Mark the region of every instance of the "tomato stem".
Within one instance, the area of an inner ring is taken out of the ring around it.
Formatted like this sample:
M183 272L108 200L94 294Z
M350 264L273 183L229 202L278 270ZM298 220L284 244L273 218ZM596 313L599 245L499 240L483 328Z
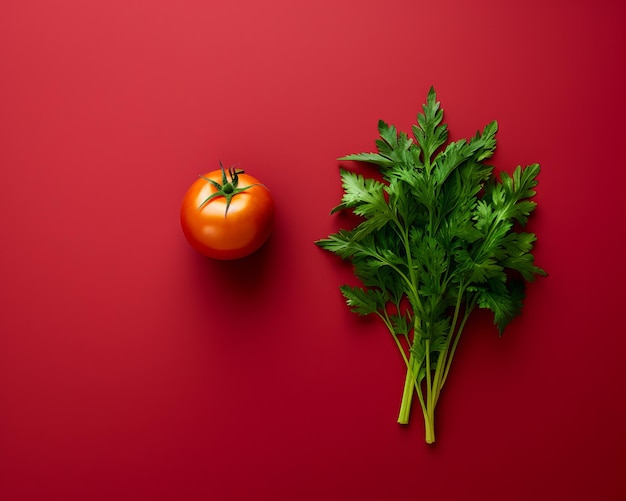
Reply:
M222 163L220 160L220 167L222 174L222 185L216 181L200 175L199 177L210 183L216 190L199 205L198 210L200 210L213 199L219 197L224 197L226 200L226 206L224 216L226 219L232 198L236 195L245 191L254 186L258 186L259 183L249 185L242 188L238 187L239 179L239 174L243 174L245 171L239 171L233 166L228 168L228 173L230 176L230 181L229 181Z

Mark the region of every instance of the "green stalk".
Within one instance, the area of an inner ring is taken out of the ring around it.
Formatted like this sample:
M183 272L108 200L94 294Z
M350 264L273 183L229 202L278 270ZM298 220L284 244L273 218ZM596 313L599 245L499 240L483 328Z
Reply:
M426 339L425 344L426 372L426 384L427 396L425 414L425 439L426 443L431 444L435 442L434 425L435 389L433 385L433 379L430 352L430 340Z
M412 400L416 377L415 378L414 358L409 352L409 358L408 358L398 336L395 332L391 321L386 311L382 313L377 312L377 314L385 324L392 336L402 357L407 369L405 383L398 420L398 423L403 424L408 424L410 415Z
M421 368L422 362L417 363L414 355L409 350L409 357L407 361L406 355L402 351L407 368L401 403L398 419L398 423L403 424L408 424L410 416L414 391L417 392L422 408L425 409L425 405L421 389L417 380L417 377ZM413 342L415 342L415 333L419 328L419 319L415 316L413 329L414 333Z
M415 390L416 379L413 374L411 366L413 363L414 357L410 357L408 366L407 367L406 376L403 391L399 414L397 422L401 424L408 424L410 416L413 394Z
M435 441L434 417L434 416L434 408L429 412L424 412L425 432L425 442L428 444L433 444Z
M443 386L444 370L445 366L449 367L449 364L454 353L449 352L453 337L457 341L460 334L460 330L455 333L459 315L461 308L464 291L464 287L462 284L458 293L452 320L446 342L445 349L439 355L435 372L434 381L433 385L435 394L433 401L433 409L439 398L440 393ZM460 327L462 330L463 322ZM453 346L456 347L456 342ZM447 359L448 363L445 363Z
M453 345L447 360L440 386L443 387L447 379L448 375L451 365L461 334L470 315L475 305L475 300L471 304L466 306L466 310L463 318L456 334Z
M403 424L408 424L410 415L413 393L415 384L414 367L413 369L414 361L414 357L410 353L408 359L400 342L397 336L392 331L392 334L401 354L407 368L405 382L400 409L398 419L398 423Z
M407 366L407 370L400 409L398 419L398 423L403 424L408 424L410 416L413 396L416 392L423 412L426 412L426 404L424 400L422 389L417 380L417 376L421 368L421 363L416 363L414 356L410 356Z

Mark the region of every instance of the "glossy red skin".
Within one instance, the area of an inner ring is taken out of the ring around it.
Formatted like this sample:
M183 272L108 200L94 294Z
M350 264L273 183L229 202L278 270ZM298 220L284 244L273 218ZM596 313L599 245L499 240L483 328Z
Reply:
M222 260L238 259L250 255L261 247L269 237L273 228L275 213L275 206L269 190L255 178L245 173L238 175L238 188L252 187L233 196L226 215L226 198L222 196L216 197L198 209L209 196L217 191L213 185L204 179L200 178L192 184L184 196L181 207L181 225L186 238L193 248L202 254L211 258ZM222 184L222 170L215 170L203 176Z

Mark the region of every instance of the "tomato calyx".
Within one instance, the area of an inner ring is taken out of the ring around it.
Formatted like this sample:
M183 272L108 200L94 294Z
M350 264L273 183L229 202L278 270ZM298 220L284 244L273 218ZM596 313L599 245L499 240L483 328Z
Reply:
M239 175L245 172L241 170L239 171L234 167L228 167L228 173L231 179L229 181L225 170L221 161L220 162L220 167L222 174L222 184L216 181L203 176L198 176L213 185L217 191L205 199L198 207L198 211L213 199L219 197L224 197L226 200L226 205L224 217L226 217L233 197L245 191L254 186L258 186L259 183L252 184L244 187L238 187L239 179Z

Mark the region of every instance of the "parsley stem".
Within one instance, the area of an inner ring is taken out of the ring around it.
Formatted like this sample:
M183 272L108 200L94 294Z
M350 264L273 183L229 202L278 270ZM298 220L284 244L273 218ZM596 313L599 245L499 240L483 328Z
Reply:
M434 414L436 402L435 401L435 394L436 390L433 386L433 384L431 372L432 370L430 358L430 340L425 340L426 348L426 374L427 404L424 410L425 436L425 440L427 444L431 444L435 442L434 421Z
M469 317L475 306L475 301L473 298L470 304L466 305L466 310L464 314L463 318L454 338L451 350L447 358L446 365L440 385L440 391L446 382L451 365L461 334Z
M424 362L423 358L417 360L416 356L409 347L409 358L404 357L407 369L400 410L398 420L399 424L408 424L410 415L414 390L417 394L423 413L426 413L426 405L421 385L420 373ZM412 343L415 343L415 332L419 331L420 323L419 317L415 317L413 331L414 335ZM410 338L408 343L411 344Z
M413 395L416 391L424 415L426 415L427 409L422 389L418 377L421 370L423 362L417 363L415 355L411 355L408 361L405 382L399 415L398 419L398 423L403 424L408 424L410 415Z
M425 440L427 444L433 444L435 441L434 418L434 408L431 412L424 412L425 430Z
M411 367L413 361L411 357L407 366L406 376L399 413L397 421L400 424L408 424L410 415L413 393L415 389L416 380Z
M427 410L432 410L433 387L432 386L432 372L430 352L430 339L425 339L425 349L426 371L426 378L427 400Z
M387 311L383 309L383 313L377 311L376 313L382 320L390 332L397 346L403 360L407 368L405 384L402 397L400 410L398 418L398 423L403 424L408 424L409 420L413 391L416 384L416 377L412 367L415 358L409 353L408 359L404 348L397 334L394 329L391 320Z
M397 232L401 239L406 254L408 273L408 278L405 274L401 274L405 281L410 293L409 298L413 307L419 311L421 311L422 307L421 301L417 290L418 278L415 267L413 263L413 258L411 250L409 235L409 229L395 216L394 221Z

